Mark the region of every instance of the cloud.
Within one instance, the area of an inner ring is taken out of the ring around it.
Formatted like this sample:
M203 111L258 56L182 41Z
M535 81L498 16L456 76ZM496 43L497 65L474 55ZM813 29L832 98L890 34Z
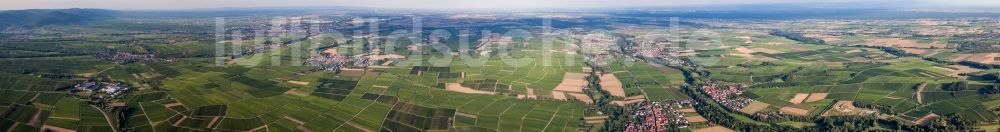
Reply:
M437 9L458 8L541 8L564 7L619 7L642 6L678 6L701 5L734 4L769 4L792 3L798 4L809 3L831 3L868 2L872 0L840 0L832 2L827 0L1 0L0 9L22 9L45 8L96 8L138 10L158 10L235 7L279 7L302 6L348 6L394 8L433 8ZM900 4L923 3L930 5L1000 5L1000 1L980 0L875 0L879 1L892 1Z
M919 5L922 6L1000 6L1000 1L996 0L916 0Z

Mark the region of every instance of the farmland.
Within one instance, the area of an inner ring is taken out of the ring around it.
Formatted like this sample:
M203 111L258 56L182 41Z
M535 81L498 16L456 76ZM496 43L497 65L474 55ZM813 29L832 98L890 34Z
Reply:
M604 71L609 74L613 74L623 84L626 96L642 95L651 100L664 100L688 98L686 95L680 94L679 89L685 84L684 77L680 71L674 68L663 66L652 65L644 62L628 62L624 60L621 60L609 65Z
M736 97L722 95L722 99L712 97L714 101L728 107L725 113L742 112L756 120L775 121L760 115L776 116L823 118L846 116L862 116L868 114L880 114L893 120L901 120L903 125L924 125L928 122L925 118L938 118L942 115L947 115L949 119L961 118L961 120L986 124L996 122L997 114L992 111L994 103L987 103L996 96L985 91L997 86L993 80L965 80L967 76L957 75L959 73L984 73L983 72L936 59L898 53L885 47L908 47L937 52L946 47L938 42L913 41L890 38L864 37L869 41L859 41L870 45L830 44L809 44L783 38L776 38L757 31L723 29L719 30L701 30L707 39L698 39L700 43L709 43L698 48L698 53L689 59L701 67L693 69L701 76L696 79L712 84L739 88L741 84L748 87ZM698 89L710 95L721 93L717 90L706 91ZM845 40L825 38L824 40L841 41ZM846 104L835 104L839 102L850 101ZM745 100L739 97L750 98ZM746 125L729 127L742 127Z
M878 18L851 19L788 18L709 19L674 11L577 11L522 11L507 13L468 11L450 12L357 8L342 9L311 8L263 10L127 11L92 9L43 9L28 12L54 12L58 15L118 12L78 23L18 25L0 29L0 131L350 131L563 131L567 132L640 131L992 131L1000 119L1000 72L996 20L985 17L900 19ZM693 17L674 20L673 14Z
M309 70L303 66L241 65L218 66L202 63L207 59L183 59L172 64L156 63L138 63L107 67L69 67L79 71L51 71L39 70L39 72L93 72L94 76L118 80L144 88L135 93L114 102L123 102L124 106L102 108L65 96L56 90L82 80L60 80L40 78L5 77L4 86L18 89L5 90L4 94L8 97L5 107L18 117L7 117L20 129L35 129L95 131L151 131L209 130L252 131L266 130L277 131L376 131L475 130L518 131L576 131L582 128L580 119L583 115L584 103L546 100L525 100L503 95L482 96L448 91L437 85L442 83L477 84L471 86L480 89L481 80L491 80L489 85L501 85L505 87L490 87L495 90L512 95L532 93L548 97L565 72L583 72L582 57L558 53L560 59L548 65L542 65L540 61L521 66L509 66L496 57L487 59L485 66L465 67L461 65L423 69L418 66L406 66L404 61L399 65L362 71L360 75L342 76L336 73ZM291 59L290 50L278 51L285 56L262 56L264 61L272 58ZM18 61L13 67L27 67L28 61ZM520 55L541 55L542 51L528 51ZM306 83L294 84L281 80L293 80ZM241 58L236 58L245 63L254 62ZM420 74L410 74L414 70L419 70ZM38 92L18 92L22 90L29 90ZM36 104L26 106L27 101ZM522 47L528 49L541 47Z

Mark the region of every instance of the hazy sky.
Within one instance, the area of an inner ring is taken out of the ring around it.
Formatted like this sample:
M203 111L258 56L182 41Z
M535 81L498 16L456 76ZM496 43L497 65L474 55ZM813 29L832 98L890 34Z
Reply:
M94 8L140 10L159 10L182 9L239 7L278 7L301 6L346 6L369 7L398 8L427 8L436 9L459 8L524 8L569 7L619 7L642 6L676 6L699 5L734 4L764 4L787 3L808 3L836 1L842 3L852 3L863 4L870 1L876 1L920 6L1000 6L1000 0L0 0L0 9L6 10L17 9L56 8Z

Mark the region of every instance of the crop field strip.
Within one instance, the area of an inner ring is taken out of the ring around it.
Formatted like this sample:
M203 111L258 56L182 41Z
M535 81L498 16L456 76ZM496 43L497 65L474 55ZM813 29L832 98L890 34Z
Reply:
M154 121L149 117L150 115L146 110L146 108L143 103L155 103L154 101L169 99L168 95L163 92L157 92L153 93L148 93L137 95L134 100L130 100L130 102L126 106L126 111L132 111L129 113L140 113L138 114L132 115L125 119L127 121L125 130L134 130L151 131L155 131L154 127L160 120ZM172 115L181 114L178 112ZM157 102L154 106L155 105L159 105ZM166 119L165 117L161 119Z
M524 66L517 67L505 64L502 60L495 56L488 59L485 65L476 67L463 66L465 62L456 60L450 63L454 65L449 72L456 73L462 72L466 73L465 81L472 81L486 79L496 79L504 85L511 85L516 94L524 94L528 88L534 89L534 93L542 95L547 94L550 89L557 85L559 78L551 78L557 76L562 76L563 72L550 72L555 71L580 72L572 68L568 70L562 67L567 67L565 62L568 56L557 55L559 59L551 60L549 66L542 66L544 61L539 58L535 58L534 61ZM393 69L386 69L390 72L425 85L438 85L443 80L437 79L441 77L423 77L429 75L424 75L418 76L401 74L402 71ZM581 57L573 56L574 61L582 63ZM582 68L581 64L573 64L572 67ZM541 73L537 75L530 75L527 73ZM482 75L494 75L490 77L485 77ZM427 81L429 80L438 80L436 81ZM412 73L412 70L407 72Z
M362 121L366 122L370 124L378 124L378 122L376 121L372 121L357 117L374 105L380 105L373 101L362 108L359 112L355 114L344 123L335 128L334 131L338 130L346 125L348 125L356 129L362 129L366 131L371 131L371 129L367 128L361 128L355 124L354 124L350 122L357 118ZM383 95L389 89L380 89L380 91L378 91L378 95ZM366 89L367 91L360 93L370 93L370 89L371 90L376 86L372 84L372 88ZM388 83L390 86L398 81L398 79L393 79L393 81ZM384 96L379 96L376 100L383 97ZM395 106L395 102L389 105ZM384 122L381 123L384 124ZM362 95L357 95L360 96Z
M666 73L644 62L633 62L632 66L625 67L625 64L619 63L615 63L611 64L612 73L622 80L622 84L638 84L638 86L625 85L626 96L637 93L628 91L635 91L629 89L635 89L639 90L640 94L651 100L661 100L685 98L686 95L679 94L673 86L677 86L675 79L683 79L683 76L677 77L679 74L679 70L675 73ZM671 77L669 75L675 75ZM662 75L663 74L668 74L668 75ZM634 83L627 83L632 82Z
M27 77L23 78L11 77L10 78L4 77L4 80L11 80L0 82L0 91L0 105L1 113L5 113L5 115L0 115L0 126L6 130L23 131L23 130L36 129L44 127L43 125L58 124L59 126L73 129L77 128L80 118L79 112L63 114L59 113L60 109L68 109L73 108L78 109L85 105L74 103L61 103L61 100L68 100L72 98L64 97L65 92L57 92L55 87L62 87L56 85L65 85L61 82L51 81L39 78ZM33 83L39 83L45 85L29 85ZM111 126L105 122L105 126Z
M857 74L843 80L836 78L841 83L829 83L825 84L813 83L818 81L807 82L806 80L816 80L814 79L791 79L794 83L805 82L805 86L778 86L774 89L766 89L756 88L750 91L750 95L759 100L774 104L787 104L785 100L789 99L793 94L800 93L819 92L810 89L820 88L831 95L827 98L838 99L859 100L865 102L870 102L874 104L885 105L895 109L901 109L905 110L920 107L933 107L928 105L918 105L915 97L913 97L916 90L909 87L918 84L921 82L906 81L902 81L903 84L887 83L880 82L897 82L885 79L893 76L908 77L912 80L923 80L929 78L935 78L946 77L940 72L930 71L920 67L929 65L908 62L904 62L898 63L883 67L877 66L859 69L848 66L845 70L853 71ZM838 48L832 48L830 49L823 49L800 52L789 52L782 54L773 55L769 54L754 54L777 58L807 60L838 61L846 61L848 56L832 55L841 59L828 59L829 55L825 55L842 49ZM974 95L972 91L965 92L955 91L944 92L946 97L953 97L953 95ZM930 97L930 100L953 99L949 98L934 99L936 97ZM755 83L759 80L756 76L752 79ZM928 92L926 91L922 93L934 94L934 91ZM726 81L738 81L738 79L730 79ZM931 83L942 83L936 80ZM975 112L977 110L962 110ZM860 53L868 54L864 50ZM927 94L924 101L928 100ZM889 70L887 69L899 69L899 70ZM901 66L907 69L900 69ZM909 67L919 67L911 69ZM941 97L940 95L931 95Z
M431 95L431 98L420 102L430 103L433 102L448 102L446 101L430 101L433 100L439 100L436 98L442 98L440 97L439 97ZM465 108L466 105L471 104L473 104L470 102L474 102L476 101L475 99L471 101L466 101L461 104L454 104L460 106L459 108L460 110ZM456 100L453 98L459 97L457 96L446 96L447 100ZM490 101L489 103L493 103L497 101L498 100L490 99L486 99ZM466 96L468 95L464 95L462 96Z
M581 72L583 57L574 53L573 44L584 40L556 38L554 50L541 47L546 39L515 40L511 43L486 45L493 55L487 58L484 66L468 66L462 61L444 61L430 60L408 55L438 51L420 43L413 49L406 45L423 42L382 43L380 31L365 36L352 36L366 41L322 42L325 48L339 49L341 55L362 55L369 50L385 48L385 52L371 54L400 54L406 58L392 59L380 66L348 66L353 73L320 71L310 66L294 66L293 46L311 47L311 41L253 55L233 55L230 66L211 65L213 47L204 44L211 36L186 34L210 29L199 20L178 19L184 26L149 21L129 22L137 19L130 18L108 22L100 21L77 28L73 25L51 25L58 31L88 30L84 35L42 35L40 39L15 37L13 43L0 44L0 57L9 59L0 61L0 95L13 95L0 102L0 108L16 114L43 115L42 125L75 129L81 131L108 131L118 127L128 131L422 131L429 127L434 131L578 131L581 123L580 117L597 113L583 110L587 106L575 101L554 101L547 97L563 76ZM997 96L978 90L986 90L983 80L967 80L976 84L954 90L955 81L967 81L950 76L963 76L941 63L956 56L967 58L983 51L965 52L963 48L974 35L943 37L925 34L909 25L916 23L897 20L847 21L824 22L826 26L809 25L824 20L797 21L793 20L709 21L692 19L690 27L681 27L693 36L684 40L651 41L662 49L695 48L692 60L697 64L685 66L701 77L691 77L692 85L708 83L733 84L759 84L744 92L745 96L771 105L763 112L788 112L788 107L809 110L810 120L823 113L810 109L829 105L836 100L851 100L863 107L889 108L888 114L910 120L932 113L944 116L957 115L975 120L996 122L995 107L1000 106ZM557 21L555 28L572 30L556 34L572 36L597 33L579 29L608 28L613 39L611 46L588 49L610 51L609 56L617 57L630 53L649 54L620 44L643 43L645 28L664 26L644 19L619 19L614 15L596 17L586 17L581 21ZM687 98L676 90L689 78L666 75L670 71L641 64L637 66L611 68L611 74L628 84L621 92L624 97L639 95L654 101ZM110 118L111 109L94 107L63 94L46 92L70 87L85 79L58 79L60 74L121 82L138 89L115 103L126 103L123 118ZM902 55L883 49L855 45L885 38L924 43L960 43L954 46L915 50L930 53L931 57ZM110 64L107 60L91 55L103 51L121 51L152 54L170 58L169 62L143 62L132 64ZM719 125L746 131L745 124L778 126L788 124L753 119L730 110L721 110L723 122L743 122ZM0 119L0 126L16 131L40 127L24 116L11 116ZM504 19L502 25L480 25L482 29L502 31L517 27L535 27L533 20ZM932 30L956 28L954 22L938 23L933 20L921 20L919 24ZM248 41L283 41L294 42L297 37L278 35ZM532 61L519 66L509 65L499 54ZM462 92L445 83L501 94ZM752 27L764 25L775 28L771 31L724 27L743 25ZM240 18L235 22L241 27L267 22ZM172 33L144 33L128 29L143 30L170 28ZM729 107L729 101L707 101L711 108ZM883 122L874 122L872 129L894 129ZM797 36L773 34L781 31L805 32ZM396 25L396 17L385 19L392 28L406 25ZM976 20L971 23L973 27L996 23ZM791 122L796 127L811 125L807 122ZM650 54L664 55L672 49ZM693 96L704 96L709 92L697 92ZM608 25L592 20L610 20ZM162 42L164 37L180 41ZM223 42L228 47L238 48L235 44ZM301 51L314 52L321 49L307 49ZM817 92L824 97L812 99ZM827 127L817 121L813 126ZM427 63L448 65L422 66ZM700 124L689 128L709 127ZM469 49L458 49L460 55ZM485 37L462 32L473 37ZM991 37L983 42L995 42ZM906 36L915 32L921 35Z
M470 95L453 93L449 93L440 93L428 96L432 97L418 102L422 102L425 104L437 105L440 107L456 107L460 111L464 111L464 113L475 113L479 118L474 125L482 127L495 129L501 125L499 121L505 119L501 119L500 116L505 116L509 114L505 111L498 111L490 112L498 115L499 116L494 116L485 115L484 110L492 110L482 105L484 104L490 106L497 106L499 102L509 102L515 100L508 97L501 98L485 97L474 95ZM513 104L503 108L497 108L502 110L506 110L514 107L513 103L503 103L506 104ZM482 108L467 108L474 104L480 104L476 106ZM475 109L475 112L468 112L470 109ZM429 90L434 90L429 87L423 87ZM518 118L514 120L520 121L524 119ZM453 102L455 101L459 101L461 102L449 103L446 102ZM486 124L497 124L494 126L484 124ZM463 100L457 100L460 96ZM439 98L444 98L445 100L437 99ZM474 98L472 99L464 99L466 98ZM441 100L439 101L431 101L433 100ZM485 123L487 122L495 122L493 123ZM441 95L448 95L442 97ZM481 102L479 103L472 103L474 102ZM401 100L405 100L402 97ZM493 119L489 118L493 116ZM511 120L510 118L505 120ZM494 121L487 121L492 120Z
M939 114L945 114L956 113L973 117L978 120L987 121L998 118L994 115L990 114L983 114L986 109L980 103L962 103L956 104L953 102L962 102L957 93L969 93L964 95L980 96L975 94L977 90L954 91L926 90L920 94L924 94L924 105L917 104L915 96L916 86L920 83L873 83L866 82L854 84L822 85L817 86L828 87L830 96L827 98L856 100L886 106L902 115L918 117L924 116L916 113L926 113L932 110ZM793 94L796 87L780 88L781 89L790 89L783 92L752 92L756 94L766 94L757 96L771 97L773 99L766 98L759 98L757 99L773 104L784 104L780 101L785 99L783 95ZM878 75L858 75L867 78L882 76L900 76L896 73L912 75L909 73L915 70L907 70L909 72L901 72L890 70L890 72L878 72ZM921 75L913 75L918 77L940 77L932 72L920 70ZM929 85L926 89L940 89L939 84L934 83ZM857 88L851 89L838 88L836 87L849 86ZM961 109L945 110L941 108L956 108L961 106ZM971 100L978 100L972 97L965 97ZM851 96L845 96L841 94L846 94ZM774 100L773 97L779 98ZM862 73L868 73L863 71Z
M343 107L336 107L318 110L326 114L311 120L328 120L340 114L330 114L336 112L348 112L355 108L365 111L379 103L373 101L365 103L355 101L361 99L362 93L387 93L391 92L397 94L406 93L409 100L424 99L418 102L440 106L453 103L438 104L430 98L419 97L436 97L432 92L445 92L440 90L431 89L422 83L431 82L437 83L444 79L426 79L419 77L419 83L404 85L392 84L386 88L377 90L373 87L359 93L361 88L351 90L343 100L329 101L325 99L311 96L296 100L311 102L304 105L296 103L275 103L288 101L288 95L281 95L287 86L271 81L275 76L295 72L282 69L255 67L248 71L236 72L244 75L236 75L230 72L213 69L203 69L199 66L187 65L169 65L149 62L149 65L120 67L98 68L109 72L97 72L102 76L108 75L117 78L134 81L156 79L164 79L166 92L149 93L127 100L128 108L135 110L125 119L129 121L125 128L131 130L240 130L261 129L280 130L299 129L292 127L274 127L283 122L294 122L284 110L297 111L316 111L306 107L323 108L316 106L306 106L312 104L336 104ZM478 114L494 104L507 105L505 111L485 114L504 115L516 115L517 119L503 117L504 122L497 121L497 127L516 123L519 127L511 130L556 130L574 131L573 116L580 116L582 112L575 109L563 109L563 107L581 105L576 103L530 101L534 107L516 106L510 103L523 101L501 96L479 96L450 93L444 97L450 102L465 102L459 107ZM562 60L557 60L554 66L543 66L539 63L533 63L529 66L521 67L508 67L510 75L501 78L521 88L514 90L524 93L527 88L535 89L537 93L546 94L548 87L535 86L544 82L554 86L561 77L552 77L556 75L562 75L565 70L575 71L581 68L565 68ZM345 120L332 131L339 131L354 128L353 123L357 121L369 123L360 111ZM46 96L41 96L45 99L38 99L39 104L62 105L72 102ZM197 119L188 116L197 115L205 110L226 112L204 115L215 118ZM8 85L37 84L55 84L70 85L74 82L46 83L38 83L14 81ZM108 130L100 127L68 127L83 130ZM99 123L95 117L87 117L83 120L92 124ZM251 105L262 106L261 110L251 110L246 107ZM439 74L433 77L455 76L455 73ZM309 126L310 121L302 121L296 126ZM417 89L399 88L402 86L421 86ZM92 113L99 110L89 110L90 107L72 107L81 108ZM546 106L557 106L554 111L547 110ZM479 66L480 78L485 68ZM40 86L16 87L34 89ZM61 116L46 119L61 120ZM272 75L260 74L266 72L277 73ZM245 124L248 126L235 126L231 124ZM144 74L128 74L133 72L143 72ZM580 57L574 57L578 62L582 62ZM284 114L288 115L277 117L272 116ZM279 90L277 91L257 91L259 90ZM556 117L564 114L569 117ZM531 124L537 127L522 126ZM536 76L530 73L541 73ZM506 127L497 129L512 129ZM314 88L300 88L309 90ZM356 93L358 98L353 98ZM220 107L219 109L208 107ZM13 78L2 78L6 80ZM393 106L382 106L388 108ZM500 60L490 60L496 62Z
M981 105L974 95L969 97L956 98L952 100L929 103L925 105L906 111L902 114L913 117L919 117L924 115L920 113L924 113L933 112L939 114L949 114L956 113L968 118L985 121L996 119L998 118L996 115L990 114L986 110L986 108Z
M135 115L129 118L133 119L142 119L140 118L147 115L145 114L137 114L139 115ZM143 108L141 109L145 109L146 106L143 106L146 104L136 103L139 105L136 105ZM133 128L142 127L144 130L146 125L138 125L140 126L131 127ZM141 124L139 123L129 123L132 124ZM150 119L145 119L149 122L153 122L148 120ZM75 128L73 127L67 127L70 128ZM51 103L46 103L49 104L53 104ZM46 102L50 102L52 101L48 101ZM163 68L161 67L160 67L161 69ZM165 70L160 70L163 71ZM229 91L232 92L234 91ZM89 130L89 127L88 128Z
M347 129L370 130L377 130L379 126L374 125L380 124L381 118L388 112L387 110L389 106L376 103L378 102L372 101L360 100L363 93L370 93L375 92L378 94L383 94L388 90L379 85L387 85L391 86L396 83L397 79L393 76L385 74L380 74L369 86L366 82L364 86L359 83L357 92L351 92L348 99L344 101L348 103L342 105L349 106L354 109L336 109L342 111L339 113L347 113L347 115L330 115L331 113L327 113L328 116L332 116L340 118L339 120L343 120L343 123L337 126L332 130ZM365 118L357 118L363 114L368 114L364 112L378 112L373 115L362 116ZM357 125L370 125L365 128ZM348 117L337 117L339 116L350 116Z
M145 105L144 103L143 105Z
M569 64L565 63L570 55L562 55L562 53L551 53L555 59L551 60L545 60L544 57L528 57L534 55L538 55L545 54L537 52L548 52L535 50L536 51L518 51L521 58L526 57L532 61L522 66L510 65L495 56L488 59L484 66L478 67L478 72L466 71L467 74L488 75L499 76L495 78L484 77L483 79L496 79L501 82L511 85L518 94L525 94L528 87L534 89L536 94L540 93L543 95L556 86L561 76L566 72L579 72L580 64ZM582 63L577 56L572 56L573 62ZM578 67L576 68L567 68L565 67Z

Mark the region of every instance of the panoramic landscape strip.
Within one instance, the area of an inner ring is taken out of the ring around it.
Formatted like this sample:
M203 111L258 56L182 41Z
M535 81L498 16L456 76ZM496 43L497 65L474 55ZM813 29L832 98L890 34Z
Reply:
M562 0L444 2L436 0L359 2L289 0L282 3L252 0L237 4L214 0L165 2L153 0L113 3L90 0L58 2L0 1L0 99L0 131L15 132L225 131L384 132L457 131L673 132L800 131L965 131L990 132L1000 130L1000 18L1000 3L987 1L888 0L823 2L748 1L738 2L722 0L611 1L601 0L567 2Z

